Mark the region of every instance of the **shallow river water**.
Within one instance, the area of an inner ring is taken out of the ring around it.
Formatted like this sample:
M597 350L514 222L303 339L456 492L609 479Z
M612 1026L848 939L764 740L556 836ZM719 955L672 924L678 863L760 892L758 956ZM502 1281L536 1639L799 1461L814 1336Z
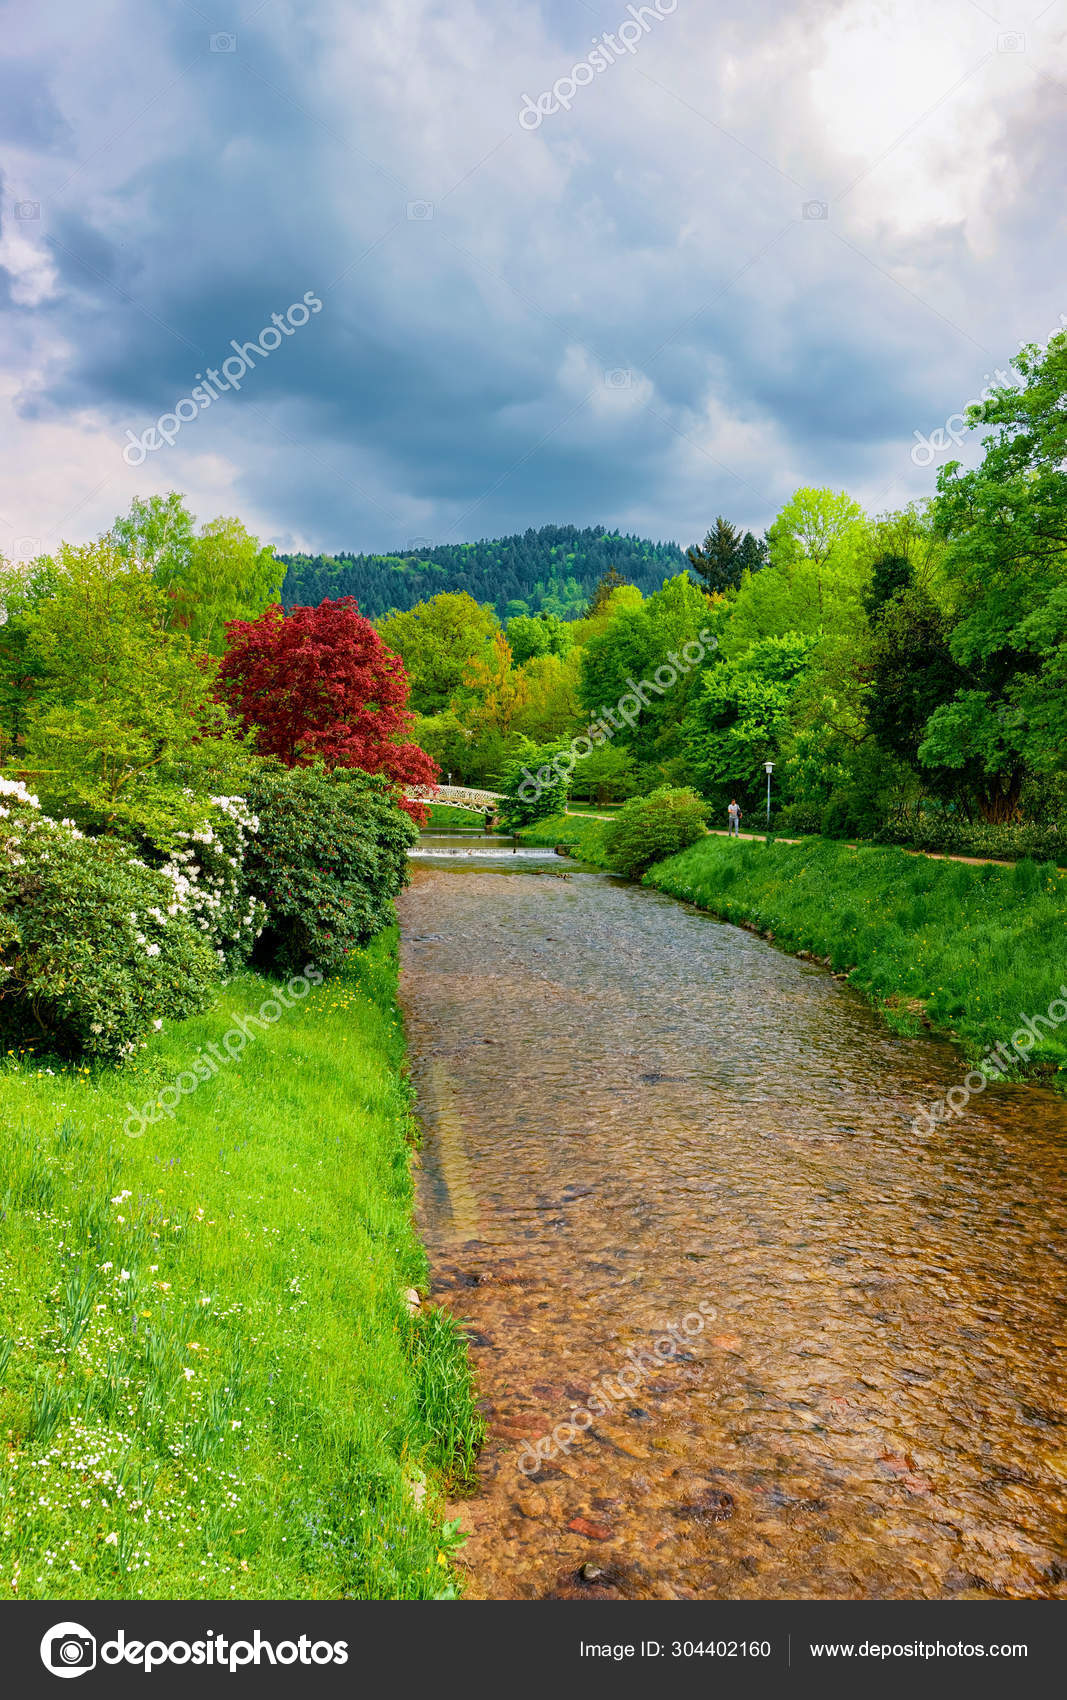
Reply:
M990 1087L936 1138L912 1132L913 1112L964 1078L968 1065L947 1043L894 1037L853 989L751 935L665 897L546 857L507 858L417 857L412 886L402 895L402 992L424 1132L418 1218L431 1257L434 1296L465 1321L489 1428L474 1495L454 1506L471 1535L461 1557L473 1598L1067 1597L1067 1433L1063 1370L1067 1103L1037 1088Z

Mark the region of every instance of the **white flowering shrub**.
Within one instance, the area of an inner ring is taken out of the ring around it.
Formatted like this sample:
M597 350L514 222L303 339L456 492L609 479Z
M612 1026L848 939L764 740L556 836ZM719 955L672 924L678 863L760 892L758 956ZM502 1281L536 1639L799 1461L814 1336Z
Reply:
M245 857L250 842L259 830L259 822L242 797L210 797L210 815L196 831L180 834L178 844L160 870L172 887L172 898L166 909L169 915L181 914L210 942L220 964L230 972L246 962L267 918L264 904L249 894L245 881Z
M165 1018L181 1018L202 1007L220 968L213 947L175 905L173 882L132 857L129 847L116 839L83 837L69 821L53 821L21 782L0 778L0 1036L91 1059L121 1061Z

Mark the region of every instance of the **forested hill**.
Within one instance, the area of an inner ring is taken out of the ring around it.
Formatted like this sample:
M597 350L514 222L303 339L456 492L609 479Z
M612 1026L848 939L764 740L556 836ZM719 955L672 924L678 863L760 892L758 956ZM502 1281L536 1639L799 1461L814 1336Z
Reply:
M687 561L678 545L607 532L604 527L549 526L499 539L422 548L384 555L342 553L336 556L281 555L287 569L282 591L284 606L318 605L323 599L354 595L363 613L373 619L392 609L403 611L442 591L467 591L479 602L492 604L501 618L544 610L568 618L582 612L603 574L612 568L647 594L659 589L665 578L685 570Z

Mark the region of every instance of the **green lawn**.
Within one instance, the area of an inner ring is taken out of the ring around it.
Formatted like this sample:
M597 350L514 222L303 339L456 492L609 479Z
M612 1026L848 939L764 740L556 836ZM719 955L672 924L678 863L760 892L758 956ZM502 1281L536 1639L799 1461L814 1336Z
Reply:
M131 1112L166 1091L193 1058L278 991L278 983L245 973L232 980L206 1015L169 1027L126 1069L93 1073L10 1054L0 1072L2 1234L0 1384L7 1447L0 1529L0 1572L8 1598L437 1597L451 1588L450 1531L441 1526L442 1483L468 1474L480 1437L462 1339L440 1311L407 1312L404 1289L425 1286L426 1261L411 1224L411 1097L403 1075L404 1038L395 1000L395 931L380 937L349 977L317 987L262 1031L137 1138Z
M434 804L427 804L429 819L428 826L433 829L439 829L457 826L462 827L484 827L485 810L473 810L452 805Z
M826 958L880 1005L899 1030L914 1030L923 1012L933 1026L962 1039L973 1052L1011 1037L1023 1016L1045 1016L1067 978L1067 874L1050 865L1023 861L1013 867L967 865L912 856L901 850L813 839L794 845L709 838L651 869L645 882L730 920L772 932L778 946ZM1067 1086L1067 1022L1048 1031L1030 1055L1039 1066L1058 1071L1058 1081Z

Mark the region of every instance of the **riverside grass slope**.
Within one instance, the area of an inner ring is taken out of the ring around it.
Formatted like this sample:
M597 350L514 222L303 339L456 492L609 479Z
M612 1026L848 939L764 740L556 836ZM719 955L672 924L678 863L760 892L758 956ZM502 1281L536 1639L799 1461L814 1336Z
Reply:
M242 1015L253 1014L278 985L248 972L234 977L205 1015L166 1028L130 1067L90 1072L10 1054L0 1074L2 1238L0 1384L6 1452L0 1526L0 1573L7 1598L436 1598L454 1593L449 1556L456 1528L442 1523L443 1487L468 1475L480 1438L463 1340L444 1312L407 1312L404 1289L425 1283L426 1259L412 1227L411 1105L396 1001L396 930L380 936L346 977L319 986L176 1108L137 1139L123 1136L128 1106L152 1099Z

